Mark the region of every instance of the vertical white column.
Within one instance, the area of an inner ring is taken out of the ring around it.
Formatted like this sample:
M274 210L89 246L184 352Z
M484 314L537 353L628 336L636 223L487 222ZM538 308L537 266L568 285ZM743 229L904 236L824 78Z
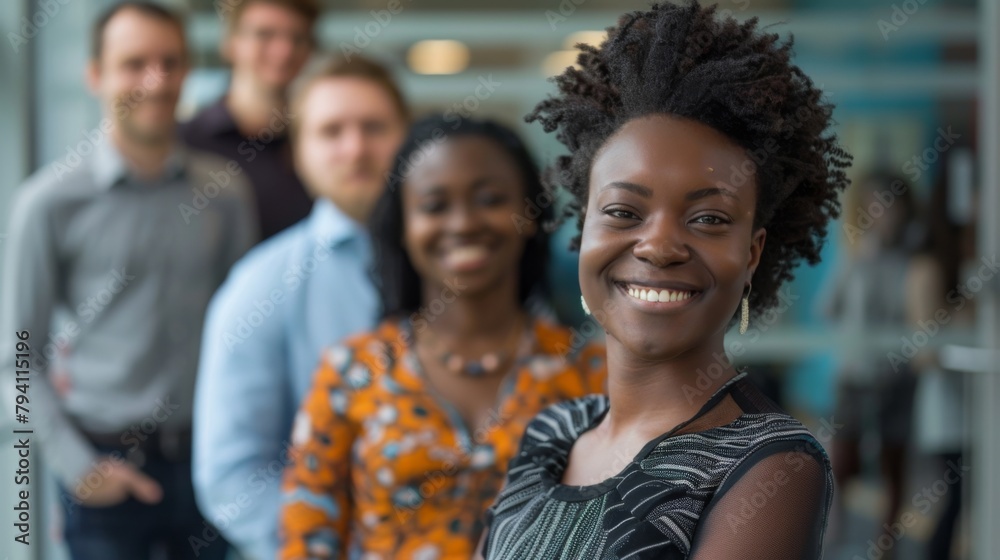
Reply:
M978 227L978 254L988 259L1000 257L1000 128L1000 3L996 0L981 0L979 4L981 27L979 41L980 87L979 106L981 111L979 122L980 197ZM996 431L1000 423L1000 366L994 361L983 373L973 374L972 446L972 464L971 521L973 558L977 560L992 560L1000 556L1000 437ZM977 298L977 330L979 334L979 345L983 348L997 348L1000 337L1000 278L993 278Z

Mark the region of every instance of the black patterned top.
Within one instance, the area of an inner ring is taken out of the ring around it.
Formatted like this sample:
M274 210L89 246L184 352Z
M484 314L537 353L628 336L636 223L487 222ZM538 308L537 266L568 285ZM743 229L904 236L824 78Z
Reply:
M572 446L581 433L597 425L609 408L608 397L595 395L554 405L543 411L528 425L518 454L510 463L505 486L487 513L488 535L483 551L486 560L623 559L820 558L823 535L834 489L828 456L810 431L768 399L741 372L719 389L695 417L648 443L620 473L600 483L588 486L569 486L560 484ZM729 422L692 433L677 433L690 423L711 416L728 394L741 411Z

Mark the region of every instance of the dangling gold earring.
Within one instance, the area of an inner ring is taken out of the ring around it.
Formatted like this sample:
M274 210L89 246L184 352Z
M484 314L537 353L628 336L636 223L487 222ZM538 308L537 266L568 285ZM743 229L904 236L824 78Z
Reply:
M741 335L745 334L749 325L749 296L753 284L749 285L746 293L741 302L741 317L739 331Z
M583 295L581 295L581 304L585 314L590 315L591 313L589 308L585 300Z

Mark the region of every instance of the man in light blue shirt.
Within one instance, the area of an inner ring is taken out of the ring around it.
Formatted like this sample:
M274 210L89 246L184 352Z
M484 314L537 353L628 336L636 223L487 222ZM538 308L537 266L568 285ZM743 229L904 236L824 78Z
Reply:
M309 217L256 247L236 265L212 301L206 321L195 401L193 479L201 511L247 559L275 558L278 546L277 523L280 507L280 478L287 463L292 420L309 387L322 349L349 335L374 327L379 305L370 276L372 249L364 224L382 190L385 176L406 130L409 110L387 70L356 55L349 61L335 61L304 81L292 104L292 137L297 172L317 199Z

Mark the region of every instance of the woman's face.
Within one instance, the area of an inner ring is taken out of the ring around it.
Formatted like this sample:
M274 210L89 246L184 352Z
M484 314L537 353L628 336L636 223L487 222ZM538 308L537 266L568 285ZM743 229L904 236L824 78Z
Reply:
M629 121L600 149L592 164L587 208L580 249L580 283L590 309L614 310L602 316L604 329L634 355L651 361L675 358L694 350L718 346L758 263L764 245L765 229L752 230L757 189L753 173L743 174L750 161L745 150L714 129L691 120L655 115Z
M506 150L493 140L483 136L458 136L439 143L428 142L429 148L421 149L422 158L410 168L402 191L405 250L426 288L439 289L449 285L461 297L487 294L510 282L517 284L520 261L526 241L535 231L535 226L518 228L514 216L524 213L525 185L516 161Z

